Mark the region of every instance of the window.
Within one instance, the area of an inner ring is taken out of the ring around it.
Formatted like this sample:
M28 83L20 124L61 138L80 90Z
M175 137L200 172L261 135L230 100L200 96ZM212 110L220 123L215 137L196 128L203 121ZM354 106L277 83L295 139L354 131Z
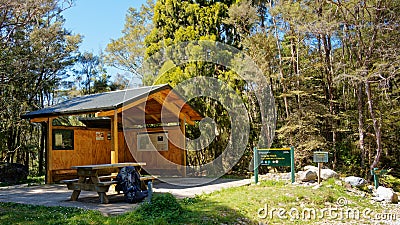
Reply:
M55 150L74 150L74 130L69 130L55 129L54 131L53 129L52 138L53 140L52 145L52 149Z

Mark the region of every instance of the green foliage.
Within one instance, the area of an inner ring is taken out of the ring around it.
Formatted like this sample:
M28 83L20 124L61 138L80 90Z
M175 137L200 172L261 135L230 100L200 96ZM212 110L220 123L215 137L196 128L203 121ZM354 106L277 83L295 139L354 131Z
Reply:
M154 219L155 223L158 224L162 220L167 222L173 224L173 222L178 220L183 212L183 210L181 206L173 195L169 193L164 194L154 195L150 203L146 202L142 204L137 210L137 213L139 213L145 217L150 219Z
M313 150L324 150L330 152L330 166L341 169L345 173L367 176L370 166L397 168L399 160L398 146L398 83L399 71L393 68L398 66L398 42L391 40L400 33L397 28L399 14L387 9L384 13L366 8L399 8L398 2L383 1L378 4L386 5L377 7L374 1L366 1L362 10L354 6L359 2L351 1L341 4L330 2L309 2L277 1L273 2L257 1L253 5L257 10L258 20L252 33L241 31L246 38L241 40L247 52L259 66L271 82L278 110L277 133L276 146L294 145L296 149L296 165L301 166L310 163ZM240 10L240 5L230 8ZM382 26L389 29L375 29ZM230 19L234 21L235 13Z
M78 56L76 63L75 62L74 76L77 86L78 87L70 87L75 88L79 91L79 95L85 95L110 91L110 75L107 74L103 64L102 58L93 54L94 53L84 52ZM68 97L74 96L73 94L67 93Z
M40 127L31 125L25 120L20 117L27 111L32 111L50 104L54 101L55 91L65 77L65 71L72 66L77 55L78 45L81 41L81 36L72 34L63 28L62 9L72 2L66 1L60 2L56 0L40 0L27 2L17 1L1 1L0 30L0 108L4 109L0 111L0 135L2 144L0 144L0 154L1 160L22 163L28 166L30 160L29 156L35 152L31 146L39 146Z
M390 188L393 188L394 191L399 192L400 192L400 178L394 177L395 176L388 174L390 175L385 175L380 177L379 182L383 185Z
M106 63L111 66L121 69L130 73L136 78L143 79L142 75L139 68L143 62L145 50L145 45L144 40L151 32L153 25L151 21L153 17L154 0L149 0L141 7L140 11L134 8L129 8L128 12L125 19L125 25L122 31L123 36L117 39L112 39L106 48L106 54L104 58Z
M154 27L153 29L146 38L146 56L149 57L158 52L161 48L166 47L172 44L177 44L182 42L205 39L233 43L233 34L229 27L224 24L223 21L227 14L230 3L224 2L199 2L171 0L160 0L155 3L153 21ZM220 34L224 33L224 37Z

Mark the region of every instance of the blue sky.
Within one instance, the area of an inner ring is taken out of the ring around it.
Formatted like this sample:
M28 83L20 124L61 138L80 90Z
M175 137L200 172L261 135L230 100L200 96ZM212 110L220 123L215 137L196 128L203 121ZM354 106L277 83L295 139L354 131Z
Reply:
M115 39L121 36L121 30L123 29L125 21L125 16L129 7L140 8L141 5L147 1L144 0L76 0L74 6L66 10L63 14L66 20L65 23L65 28L72 31L75 34L80 34L84 36L83 41L80 47L82 52L87 51L95 54L99 54L100 50L104 50L106 46L110 41L110 39Z

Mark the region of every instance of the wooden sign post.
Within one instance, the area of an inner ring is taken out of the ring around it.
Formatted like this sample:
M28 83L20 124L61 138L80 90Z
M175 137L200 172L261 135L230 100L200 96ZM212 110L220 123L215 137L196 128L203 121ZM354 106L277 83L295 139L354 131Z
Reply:
M320 184L321 180L321 175L322 163L327 162L328 162L328 152L316 151L313 155L313 162L319 163L318 164L318 184Z

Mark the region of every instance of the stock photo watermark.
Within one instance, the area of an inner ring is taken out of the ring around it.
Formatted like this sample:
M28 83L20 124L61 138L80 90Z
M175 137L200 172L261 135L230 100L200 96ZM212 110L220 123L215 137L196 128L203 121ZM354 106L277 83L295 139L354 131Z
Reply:
M263 221L267 221L275 219L279 220L302 221L316 221L323 220L334 221L357 220L367 220L376 222L395 221L400 221L400 215L390 212L383 211L379 212L369 208L366 208L361 210L356 207L349 207L347 199L343 197L339 197L337 200L335 205L327 207L322 208L308 207L294 207L287 209L280 207L275 207L265 204L264 207L259 208L257 212L257 216L260 220L260 224L264 224Z

